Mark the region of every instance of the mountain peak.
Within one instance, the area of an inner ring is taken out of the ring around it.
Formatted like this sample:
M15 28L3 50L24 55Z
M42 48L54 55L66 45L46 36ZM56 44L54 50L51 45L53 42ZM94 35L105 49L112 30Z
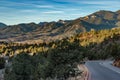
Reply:
M17 25L22 25L33 24L37 24L33 22L29 23L21 23Z
M120 13L120 10L116 12L101 10L99 11L98 11L94 13L87 16L78 18L79 19L71 20L58 20L56 23L55 21L51 22L40 22L39 24L31 23L25 23L24 25L24 23L16 25L10 26L12 27L7 27L4 29L1 28L0 31L0 39L6 39L6 41L9 37L13 37L10 39L17 41L23 41L31 39L36 40L45 40L47 41L59 39L59 37L63 38L64 37L71 35L77 34L81 32L90 31L92 29L98 30L105 29L110 29L116 27L116 25L119 26L120 16L119 14L117 16L117 12L118 13Z
M60 19L58 22L61 23L63 23L64 25L65 21Z
M120 14L120 10L119 10L115 12L118 14Z
M0 23L0 29L2 27L6 27L7 25L1 22Z
M102 15L106 14L113 13L115 12L104 10L100 10L92 14L104 14Z

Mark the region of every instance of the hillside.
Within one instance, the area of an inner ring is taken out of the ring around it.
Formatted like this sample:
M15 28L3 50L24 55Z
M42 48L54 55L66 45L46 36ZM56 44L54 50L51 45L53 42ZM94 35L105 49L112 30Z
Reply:
M79 19L71 20L60 20L56 22L41 22L38 24L35 23L21 24L16 25L8 26L4 28L0 29L0 40L6 41L23 42L39 42L37 41L42 42L44 41L47 42L60 39L67 37L69 37L82 32L90 31L92 29L98 30L105 29L109 29L120 26L120 11L116 11L116 12L102 10L97 12L96 12L87 16L78 18Z
M7 25L3 23L0 22L0 28L8 27L7 26Z
M111 28L113 29L108 29L107 31L107 29L96 31L97 30L92 30L88 32L80 33L74 36L67 38L65 38L61 40L48 42L32 44L28 44L12 43L0 42L0 47L1 45L0 50L1 48L0 53L7 55L5 54L7 54L11 56L18 54L22 52L32 53L33 54L39 52L46 51L50 49L55 49L60 47L64 48L64 46L66 47L71 45L68 44L73 44L74 47L74 43L83 47L88 51L88 54L94 55L95 53L96 57L100 57L100 59L106 58L106 56L110 57L108 55L113 52L114 52L113 48L114 49L115 49L119 48L117 49L119 50L120 38L120 28ZM113 50L113 51L110 52L110 50ZM116 52L115 52L116 55L117 52ZM94 57L93 57L94 59L96 58ZM90 57L89 59L91 59ZM117 46L116 45L117 43ZM116 50L115 50L116 51L118 51Z
M116 60L117 61L113 64L120 67L118 60L120 58L119 54L120 46L120 28L114 28L112 29L108 29L96 31L95 30L91 30L91 31L78 34L69 38L66 38L61 40L48 43L26 44L11 43L7 43L1 42L0 51L1 54L10 56L10 61L12 61L13 65L10 66L12 67L12 71L10 70L11 68L6 68L5 78L6 80L13 79L13 77L11 76L17 75L14 77L18 77L19 79L19 75L24 76L23 74L19 74L15 73L18 72L22 71L22 73L27 73L30 69L31 71L32 72L28 73L28 77L32 75L35 79L43 78L47 79L46 78L50 77L57 75L58 77L56 78L59 78L64 75L68 75L71 70L73 74L74 77L74 72L75 72L74 68L78 65L75 64L79 64L85 60L103 60L111 58ZM70 76L65 76L65 78L68 78ZM17 57L12 57L15 56ZM49 76L48 74L49 72Z

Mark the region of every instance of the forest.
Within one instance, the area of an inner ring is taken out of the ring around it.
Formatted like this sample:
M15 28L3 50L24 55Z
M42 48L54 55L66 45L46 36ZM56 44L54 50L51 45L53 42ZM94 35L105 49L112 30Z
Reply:
M45 80L50 78L51 79L55 78L56 77L58 79L64 78L66 79L70 76L75 76L75 72L74 68L78 65L76 64L82 64L84 61L89 60L101 60L112 59L116 61L116 60L120 60L120 51L119 53L120 47L120 28L113 28L111 29L98 30L98 31L91 29L91 31L78 34L75 35L61 40L58 40L47 43L47 42L36 44L27 44L14 43L0 42L0 52L1 56L8 56L9 56L9 63L11 63L11 65L5 67L5 80L38 80L43 79ZM4 65L5 62L4 61L1 57L0 64L0 65ZM119 66L118 62L116 66Z

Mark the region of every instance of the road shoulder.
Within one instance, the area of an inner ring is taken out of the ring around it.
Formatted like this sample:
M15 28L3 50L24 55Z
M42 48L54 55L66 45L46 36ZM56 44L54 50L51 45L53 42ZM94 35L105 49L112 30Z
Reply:
M119 75L120 73L120 68L116 67L112 65L113 61L104 61L106 62L101 62L100 64L105 67L113 71L118 73Z
M80 80L89 80L89 71L87 67L83 64L82 64L78 66L79 70L81 70L82 71L81 78Z

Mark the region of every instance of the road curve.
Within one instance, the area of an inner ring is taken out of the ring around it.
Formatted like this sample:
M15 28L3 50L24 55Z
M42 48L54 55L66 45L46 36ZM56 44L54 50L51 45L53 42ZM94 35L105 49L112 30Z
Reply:
M101 64L105 62L103 61L87 61L86 64L85 64L89 71L90 75L88 76L90 76L89 80L120 80L120 73L118 73L118 72L111 69L110 70L110 66L108 67ZM111 66L111 68L112 68L112 67Z

